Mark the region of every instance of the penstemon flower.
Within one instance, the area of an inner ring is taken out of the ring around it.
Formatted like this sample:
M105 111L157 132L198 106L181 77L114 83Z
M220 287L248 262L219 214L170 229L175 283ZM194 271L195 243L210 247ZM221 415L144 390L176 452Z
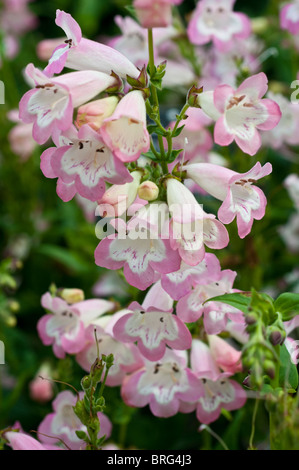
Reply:
M160 417L169 417L175 415L180 409L181 403L185 401L194 401L198 399L201 393L201 388L198 380L195 375L187 366L187 360L186 356L183 352L167 350L163 358L158 363L145 361L144 365L140 370L129 376L124 380L121 391L122 397L127 405L137 407L143 407L149 404L151 410L154 415Z
M235 40L247 38L251 32L251 27L249 18L242 13L233 12L233 6L236 0L200 0L197 5L196 9L193 13L188 28L188 36L192 44L201 45L206 44L212 40L215 46L222 51L228 51L233 45Z
M100 133L93 130L89 125L85 124L78 131L73 127L69 128L67 132L62 134L57 139L52 138L57 144L57 148L47 149L41 157L41 168L45 176L52 178L58 177L61 182L68 186L72 185L72 194L77 193L88 200L95 201L99 200L105 192L106 188L105 182L113 183L130 182L132 178L130 174L123 164L115 157L110 148L106 146ZM64 201L69 200L69 194L67 190L65 194L60 192L59 195Z
M238 230L240 238L243 238L250 233L254 219L260 220L264 217L266 204L266 199L263 192L253 184L259 179L272 173L272 165L268 162L262 167L259 162L251 170L243 174L239 174L227 168L207 163L190 164L184 167L186 171L187 176L194 180L199 186L210 194L223 202L218 212L218 217L221 222L225 224L231 223L234 218L237 217Z
M83 38L81 29L77 22L73 19L71 15L61 10L57 10L56 20L56 24L63 29L67 37L64 44L57 47L54 51L44 72L49 76L61 72L65 66L75 70L97 70L109 74L112 72L124 78L128 75L135 78L139 77L139 71L126 57L114 49L102 44Z
M25 94L20 103L20 118L26 123L33 123L33 138L40 144L45 143L56 130L65 131L69 129L72 124L74 108L78 107L116 83L115 78L101 72L89 71L73 72L51 79L31 64L26 67L26 74L35 82L35 88Z
M40 337L45 345L53 345L53 350L55 355L60 358L64 358L66 353L73 354L77 353L83 349L86 343L85 336L85 329L91 324L100 316L114 308L114 303L105 300L97 299L93 299L80 302L70 305L65 301L58 297L52 297L49 292L43 295L41 302L43 307L50 312L39 320L37 327Z
M208 346L199 340L193 340L191 355L191 368L200 380L203 388L203 392L196 403L186 403L182 404L181 411L189 412L196 409L196 415L199 421L204 424L209 424L219 418L222 408L229 410L233 410L241 408L245 403L247 398L244 389L235 381L228 378L231 374L227 372L221 372L213 357L212 356Z
M261 137L258 130L265 131L273 129L279 122L281 118L281 112L279 107L276 102L266 98L261 98L266 94L268 87L268 81L265 74L262 72L247 79L235 90L231 87L227 85L220 85L213 91L208 91L199 95L199 100L202 110L209 116L216 121L214 132L215 143L222 146L230 145L234 140L238 146L246 153L250 155L255 155L261 146Z

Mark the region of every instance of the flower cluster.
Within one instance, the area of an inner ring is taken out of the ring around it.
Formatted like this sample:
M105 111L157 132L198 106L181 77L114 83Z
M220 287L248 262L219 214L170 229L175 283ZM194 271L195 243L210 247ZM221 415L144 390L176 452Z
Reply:
M229 83L219 82L218 67L223 51L234 53L234 43L248 38L251 32L250 21L245 15L233 11L234 0L201 0L191 18L187 34L196 51L191 74L184 76L191 86L182 110L166 129L161 123L157 91L168 74L165 59L175 51L170 44L177 33L171 23L171 6L180 4L180 0L136 0L134 4L141 26L131 19L116 19L124 34L107 45L85 39L78 24L68 13L57 10L56 23L65 32L66 40L55 48L43 72L30 63L25 71L34 87L24 95L20 103L20 119L31 128L34 140L42 146L52 139L54 144L41 154L41 170L47 178L57 179L57 194L66 203L76 195L85 204L97 205L96 215L100 217L96 233L101 240L95 251L95 264L110 270L122 270L127 282L141 291L149 289L142 303L132 302L123 310L115 311L115 303L101 299L82 300L74 302L46 293L42 298L42 305L48 312L38 321L38 331L43 344L53 347L55 357L64 358L66 354L74 355L82 369L89 371L98 354L113 354L114 360L106 382L108 386L120 386L122 399L130 406L141 407L148 405L155 416L166 417L195 411L199 422L207 424L219 418L222 409L233 410L242 407L247 399L244 389L230 377L242 371L241 352L218 335L244 327L244 314L234 307L212 300L216 296L235 292L234 283L237 273L229 269L222 270L218 258L209 250L221 250L229 245L229 234L226 226L236 220L239 237L244 238L251 232L253 221L264 218L267 200L257 181L273 172L271 163L250 165L247 171L240 173L229 168L226 159L212 152L213 142L210 126L214 123L214 142L223 147L235 142L241 151L253 157L263 144L261 134L274 133L281 119L281 109L271 94L264 98L268 90L268 79L262 71L236 83L240 71L237 66ZM45 417L39 433L58 436L74 449L82 445L73 430L82 430L72 413L75 398L65 391L53 403L54 413ZM207 44L214 48L213 64L205 70L215 70L211 83L202 89L198 87L199 78L195 72L200 53L197 47ZM208 195L220 202L216 214L206 211L200 201L200 195ZM293 129L286 137L283 128L277 135L277 140L295 144ZM150 62L146 68L145 48L149 48ZM159 149L150 134L157 134ZM155 54L161 64L156 67L153 61ZM183 57L176 65L179 69L185 63ZM73 71L61 74L65 66ZM148 126L147 116L155 123ZM136 40L143 46L137 49ZM157 39L156 50L152 39ZM168 86L175 84L169 79Z

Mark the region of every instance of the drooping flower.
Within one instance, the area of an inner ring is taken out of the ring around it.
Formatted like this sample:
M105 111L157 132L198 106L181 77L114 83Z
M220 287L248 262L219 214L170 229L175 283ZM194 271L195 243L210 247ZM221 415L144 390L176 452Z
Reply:
M76 431L87 431L86 426L84 426L76 415L73 409L78 398L71 391L64 391L59 393L52 404L53 412L47 415L40 424L38 428L38 434L40 441L44 444L51 444L55 443L55 438L57 439L56 443L62 441L72 450L81 450L86 447L86 443L77 437ZM103 413L98 413L98 417L100 422L100 431L98 437L99 439L105 435L107 439L111 435L112 425L108 417ZM80 398L82 399L83 394L80 394Z
M228 378L231 374L228 372L221 372L213 358L208 346L201 341L195 339L192 344L191 355L191 368L200 381L204 391L196 403L183 403L181 407L181 412L190 412L196 409L196 415L199 421L204 424L208 424L217 420L221 413L221 409L223 408L229 411L235 410L243 407L247 399L245 390L235 381Z
M218 212L218 217L221 222L225 224L231 223L237 217L238 233L242 239L250 233L254 219L261 220L265 214L265 209L267 202L264 193L253 184L261 178L268 175L272 172L272 166L269 162L263 166L258 162L253 168L246 173L242 174L221 166L207 163L190 164L183 167L186 171L187 177L192 179L198 185L210 194L223 202Z
M95 260L97 265L110 269L120 269L124 266L124 274L128 282L139 289L144 290L153 284L156 279L157 273L168 273L178 270L180 266L180 259L178 253L171 249L170 243L168 239L162 237L162 229L159 225L159 217L167 224L169 219L167 204L160 202L154 202L137 211L136 215L130 219L127 225L125 223L120 225L122 229L120 233L110 235L102 240L99 244L95 252Z
M228 319L239 322L243 322L243 314L235 308L220 302L208 301L208 299L227 293L233 292L232 287L237 273L230 270L223 270L220 277L217 281L209 280L204 284L198 284L186 295L179 300L177 306L177 316L183 321L188 323L195 322L204 314L204 323L205 331L210 335L215 335L225 330Z
M247 79L235 90L227 85L218 85L214 91L208 91L199 95L198 99L202 109L206 114L216 121L214 132L214 137L215 143L222 146L226 146L230 144L235 140L236 144L246 153L250 155L255 155L261 146L261 137L258 130L265 131L273 129L279 122L281 118L281 112L279 106L273 101L267 98L261 99L266 94L268 87L268 81L265 74L262 72Z
M187 366L187 356L182 352L171 350L166 350L164 357L158 362L144 361L144 367L132 374L126 377L122 385L121 394L124 401L127 405L137 407L143 407L149 405L152 413L158 417L169 417L174 415L180 410L180 406L183 401L196 401L202 393L201 384L195 376Z
M105 119L101 128L102 135L105 142L114 152L119 159L124 162L129 162L137 160L142 153L148 151L150 147L150 138L147 129L145 102L141 90L134 90L123 97L117 106L111 117Z
M128 308L130 312L120 318L115 325L113 331L116 339L125 342L133 342L137 341L137 345L141 353L150 361L158 361L165 355L166 345L174 349L181 350L187 350L191 345L192 338L188 329L180 319L169 310L164 310L151 306L145 308L136 302L133 302ZM164 291L161 287L159 291Z
M63 29L67 37L65 43L57 47L54 51L44 72L49 76L60 73L65 66L74 70L95 70L110 74L112 72L124 78L128 75L134 78L138 78L140 72L124 55L112 48L103 44L83 38L80 27L77 22L73 19L71 15L58 9L56 13L56 24Z
M33 65L29 64L26 69L27 76L35 82L35 88L29 91L22 97L19 107L21 120L27 123L33 123L33 136L37 143L44 144L56 130L65 131L71 127L73 118L73 109L88 101L114 84L117 79L101 72L87 70L78 72L73 72L51 79Z
M65 133L52 137L57 146L46 150L41 157L41 168L45 176L51 178L58 177L61 182L65 184L66 191L57 192L60 197L65 201L69 200L69 185L72 185L72 196L76 193L83 197L92 201L97 201L102 197L106 189L105 181L114 184L133 181L129 172L126 168L114 155L110 149L104 144L101 134L95 131L87 124L86 124L77 131L73 126Z
M242 13L237 13L233 11L235 0L203 0L199 1L188 26L188 36L191 43L198 45L206 44L212 40L215 46L222 51L227 51L232 47L235 40L248 38L251 32L251 27L249 18Z
M215 255L210 253L206 253L204 258L201 262L194 266L191 266L182 261L180 268L178 271L167 274L163 274L161 280L161 284L163 288L174 300L178 300L186 295L198 284L206 284L209 280L218 281L221 275L221 269L219 261Z
M55 355L60 358L65 358L65 353L76 354L84 348L86 342L85 337L85 329L91 324L100 316L114 308L114 303L100 299L93 299L84 301L71 305L67 304L64 300L58 297L52 297L49 292L42 296L41 302L43 307L51 313L44 316L38 321L37 329L40 337L45 345L53 345L53 350Z
M227 231L223 224L217 220L213 214L207 214L187 187L176 179L170 178L166 181L167 189L167 199L170 212L172 216L170 239L170 243L173 250L178 250L180 256L184 262L192 266L195 266L202 261L205 255L205 245L212 249L221 249L228 245L229 239Z

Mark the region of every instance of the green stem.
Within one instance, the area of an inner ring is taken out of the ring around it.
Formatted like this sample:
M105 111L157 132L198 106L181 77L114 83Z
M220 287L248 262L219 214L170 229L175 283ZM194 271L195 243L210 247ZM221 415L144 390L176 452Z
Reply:
M189 108L190 106L187 102L182 109L177 119L177 121L173 129L172 134L173 136L177 130L180 123L184 118L186 112Z
M252 420L252 424L251 433L249 441L249 450L254 450L253 441L255 433L255 426L257 414L259 404L259 400L257 399L256 399L253 412Z
M150 74L152 77L155 73L154 52L153 33L152 29L148 29L148 40L149 62L149 68ZM150 85L151 91L151 97L152 95L153 104L157 111L157 117L155 120L156 124L164 130L165 130L162 125L161 122L159 108L159 101L156 87L152 84ZM161 135L157 135L158 139L161 155L162 160L165 160L165 152L163 138ZM162 164L163 171L165 171L165 164L164 169ZM168 168L166 163L167 170L166 173L168 173Z

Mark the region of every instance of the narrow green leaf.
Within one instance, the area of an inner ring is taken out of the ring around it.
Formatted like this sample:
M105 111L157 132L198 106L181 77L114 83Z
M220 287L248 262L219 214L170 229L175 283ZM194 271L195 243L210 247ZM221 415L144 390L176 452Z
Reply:
M249 296L244 295L244 293L233 293L231 294L226 294L209 299L204 303L211 301L222 302L226 304L230 305L245 313L248 313L248 308L250 304L251 300L251 297Z

